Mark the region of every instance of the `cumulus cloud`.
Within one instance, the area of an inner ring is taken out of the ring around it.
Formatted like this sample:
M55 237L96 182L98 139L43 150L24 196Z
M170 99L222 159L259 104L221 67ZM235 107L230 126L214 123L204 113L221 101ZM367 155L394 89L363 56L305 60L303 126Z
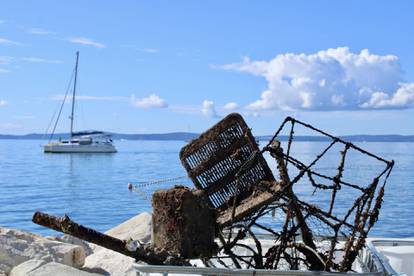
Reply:
M405 107L414 106L414 83L400 83L400 86L395 93L391 95L383 92L374 92L371 96L370 100L362 105L362 107L367 108L374 108Z
M150 96L142 98L136 98L134 94L132 95L131 96L131 104L136 107L141 108L164 108L168 107L168 105L166 101L155 94L151 94Z
M98 48L106 48L106 45L102 43L95 41L89 38L81 37L73 37L68 39L68 41L72 43L84 45L88 46L92 46Z
M213 101L208 100L204 100L202 104L201 111L202 114L207 117L214 117L212 118L218 117L215 107L215 105Z
M3 106L7 105L8 102L5 100L0 100L0 107Z
M225 103L224 108L226 110L233 110L238 108L238 104L235 102L230 102L226 104Z
M248 105L248 109L255 111L280 109L285 110L341 110L364 109L375 109L380 108L384 109L407 108L414 106L414 84L403 82L402 77L402 71L398 57L391 55L375 55L365 49L358 53L352 53L347 47L324 50L313 54L295 54L291 53L281 54L269 61L253 61L245 57L242 62L219 66L223 69L250 73L259 76L264 77L267 81L267 89L263 91L259 99Z

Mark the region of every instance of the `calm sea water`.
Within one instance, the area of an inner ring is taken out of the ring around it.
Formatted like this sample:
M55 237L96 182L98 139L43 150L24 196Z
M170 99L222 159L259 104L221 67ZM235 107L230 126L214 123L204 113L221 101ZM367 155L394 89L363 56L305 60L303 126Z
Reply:
M139 195L126 189L128 181L137 184L141 182L185 175L177 154L185 142L167 141L115 141L119 152L115 154L44 154L41 147L42 141L36 140L0 140L0 226L15 228L46 234L57 233L31 223L31 217L35 211L41 211L60 216L66 213L77 222L101 231L108 230L123 221L143 211L151 211L150 195L154 189L167 187L177 184L172 182L144 188ZM388 159L393 159L397 162L386 188L386 194L379 221L371 232L371 236L406 237L414 237L414 143L359 143L360 146ZM351 169L344 177L351 181L357 181L365 177L369 177L381 169L378 163L366 160L361 156L356 155L346 161ZM322 150L322 144L314 142L298 142L293 152L299 159L308 160ZM320 162L318 169L328 171L337 169L338 156L335 151ZM354 195L350 192L337 202L339 209L348 207ZM306 200L322 202L327 199L326 195L315 195ZM193 186L189 179L181 179L178 183ZM309 194L305 187L303 192L298 185L298 193Z

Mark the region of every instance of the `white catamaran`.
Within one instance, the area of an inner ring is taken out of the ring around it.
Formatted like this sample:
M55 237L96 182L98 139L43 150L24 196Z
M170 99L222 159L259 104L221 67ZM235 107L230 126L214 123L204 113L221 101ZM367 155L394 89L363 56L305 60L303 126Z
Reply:
M75 66L72 99L71 114L70 118L71 122L70 127L70 136L68 140L51 141L53 137L64 103L66 99L67 93L65 95L51 135L48 144L44 145L44 152L49 153L115 153L117 151L109 134L101 131L91 131L75 132L73 131L74 125L74 118L75 102L77 78L79 55L79 51L76 54L76 62Z

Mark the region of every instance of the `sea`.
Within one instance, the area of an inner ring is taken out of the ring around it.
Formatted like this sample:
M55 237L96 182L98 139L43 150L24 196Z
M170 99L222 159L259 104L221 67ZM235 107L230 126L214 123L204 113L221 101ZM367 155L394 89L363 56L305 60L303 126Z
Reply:
M0 140L0 226L30 231L45 235L57 235L58 233L35 224L31 220L34 212L40 211L59 216L66 214L76 222L100 231L105 231L142 212L151 212L151 194L157 189L168 188L178 184L194 187L191 180L187 178L179 158L179 151L187 142L172 141L115 140L115 144L118 150L116 154L44 154L41 146L47 141L37 140ZM386 159L395 161L395 166L386 185L384 200L378 221L369 234L373 237L414 237L414 143L386 142L361 142L356 145ZM371 182L373 177L383 169L382 163L359 154L345 160L347 165L344 175L347 181L365 186ZM292 147L291 153L295 158L309 162L320 153L324 146L322 142L296 142ZM295 189L300 197L310 202L325 204L329 196L318 190L311 189L300 181ZM315 168L323 172L334 174L337 169L341 148L336 148L326 158L322 158ZM337 193L336 209L346 210L358 194L344 190ZM272 170L277 174L276 166L270 157L266 157ZM140 187L135 191L128 190L128 182ZM273 218L269 216L266 223L271 225Z

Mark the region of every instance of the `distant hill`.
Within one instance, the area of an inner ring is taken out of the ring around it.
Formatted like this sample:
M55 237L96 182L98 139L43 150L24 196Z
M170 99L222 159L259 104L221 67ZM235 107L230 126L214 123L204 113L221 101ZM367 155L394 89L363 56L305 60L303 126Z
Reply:
M169 140L172 141L188 141L196 138L200 135L196 133L178 132L173 133L155 134L133 134L111 133L112 137L117 140L121 139L130 140L158 140L165 141ZM343 140L355 142L414 142L414 135L350 135L346 136L340 136ZM4 135L0 134L0 139L29 140L48 139L48 136L41 134L12 135ZM328 139L322 136L295 136L295 141L327 141ZM264 136L259 136L256 138L260 141L265 141L271 139L272 135L266 135ZM69 137L68 133L54 134L55 138L61 137L63 140ZM282 136L278 138L283 141L289 138L286 136Z
M349 135L345 136L339 136L342 140L353 142L414 142L414 135ZM295 136L295 141L312 141L316 142L321 141L326 141L331 140L327 137L323 136ZM271 140L272 136L260 136L257 138L261 141ZM278 139L284 141L288 140L288 136L280 136Z
M175 133L154 134L129 134L111 133L113 139L117 139L136 140L167 140L184 141L191 140L196 138L200 135L196 133L178 132L173 132Z
M173 132L175 133L153 134L130 134L114 133L110 133L113 139L120 140L120 139L131 140L168 140L185 141L193 139L200 135L195 133L179 132ZM28 140L50 139L48 135L40 134L36 134L16 135L6 135L0 134L0 139ZM69 138L69 133L58 133L54 135L54 140L59 138L65 139Z

